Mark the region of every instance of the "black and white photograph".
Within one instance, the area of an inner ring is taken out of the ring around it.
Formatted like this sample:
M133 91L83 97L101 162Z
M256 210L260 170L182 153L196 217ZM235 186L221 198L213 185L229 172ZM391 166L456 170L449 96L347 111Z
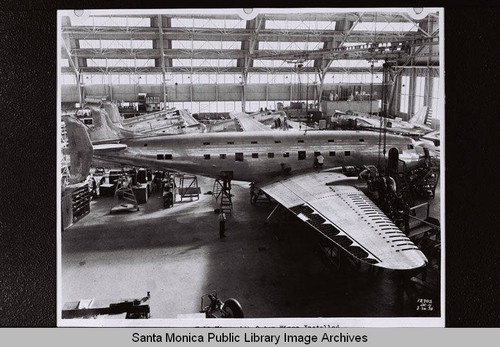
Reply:
M331 8L222 8L79 10L57 10L57 146L57 326L71 327L444 327L445 321L444 147L444 31L445 11L441 8Z

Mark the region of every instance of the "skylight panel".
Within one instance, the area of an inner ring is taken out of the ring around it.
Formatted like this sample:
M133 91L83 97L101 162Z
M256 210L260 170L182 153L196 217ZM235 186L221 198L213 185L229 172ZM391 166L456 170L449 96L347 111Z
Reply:
M259 49L262 50L291 51L289 50L318 50L323 48L323 42L284 42L286 41L279 42L275 42L259 41Z
M246 28L246 21L242 20L232 19L223 19L201 18L172 18L171 23L171 27L184 27L207 28L228 29L241 28Z
M266 29L289 30L335 30L335 21L309 21L303 20L305 21L289 20L266 20Z
M253 62L254 67L289 67L290 65L285 62L286 61L280 60L254 60L254 64Z
M173 59L173 66L196 67L236 67L236 59Z
M194 49L240 49L241 41L201 41L179 40L172 40L172 49L185 49L189 50Z
M80 48L97 49L153 49L153 40L80 40Z
M155 65L154 59L87 59L87 65L90 67L147 67L154 67Z
M61 84L65 84L65 85L69 84L72 85L76 85L76 79L74 74L62 74L61 77L60 82L61 80Z
M354 67L363 67L370 68L372 63L366 60L334 60L331 65L331 67L349 68ZM374 62L374 67L381 67L384 61L383 60L379 60Z
M374 31L383 32L415 32L419 30L416 23L395 22L389 23L391 22L359 22L352 30L353 32L357 31L361 31L376 32Z
M151 19L148 17L116 17L96 16L93 16L80 20L77 19L73 21L72 25L77 26L112 26L117 27L121 26L128 27L149 27L151 24Z

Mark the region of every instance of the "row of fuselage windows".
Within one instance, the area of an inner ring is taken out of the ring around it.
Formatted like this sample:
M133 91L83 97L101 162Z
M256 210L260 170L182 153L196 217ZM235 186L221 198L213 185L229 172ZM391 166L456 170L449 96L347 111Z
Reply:
M172 160L173 158L172 154L157 154L157 160ZM298 160L306 160L306 151L298 151ZM235 155L235 161L243 161L244 157L244 153L238 152ZM204 154L203 157L206 161L212 158L212 154ZM281 154L285 158L290 158L290 152L285 152ZM259 153L252 153L250 158L259 158ZM267 153L267 158L275 158L275 153ZM219 154L219 159L227 159L227 154ZM338 155L335 151L330 151L329 154L330 157ZM344 151L344 156L351 156L351 151ZM320 152L315 152L314 155L316 156L320 154Z
M209 142L203 142L203 146L210 145L212 144ZM234 141L228 141L227 144L230 145L234 145ZM251 141L250 144L258 144L258 141ZM329 139L328 142L330 143L335 142L334 139ZM304 140L297 140L297 143L304 143ZM279 140L275 140L274 143L281 143L281 141ZM365 142L365 140L363 139L359 139L359 142Z

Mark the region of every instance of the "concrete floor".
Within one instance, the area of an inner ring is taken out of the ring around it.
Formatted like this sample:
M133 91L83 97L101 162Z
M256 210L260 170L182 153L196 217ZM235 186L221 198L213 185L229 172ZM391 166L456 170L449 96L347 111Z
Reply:
M213 213L217 205L212 195L201 194L199 201L177 203L171 209L163 209L162 200L158 194L152 195L146 204L140 205L140 212L109 215L109 209L118 203L112 198L104 198L91 202L91 213L62 233L62 262L61 293L62 303L88 298L105 299L140 298L150 292L151 318L175 318L180 314L197 313L200 309L200 297L215 289L223 300L233 296L240 302L247 318L301 317L417 317L415 299L401 293L397 284L397 275L392 271L381 271L376 274L336 271L321 257L314 235L314 231L284 212L266 226L263 222L274 207L267 204L249 205L249 183L233 182L233 214L227 224L227 238L220 240L218 233L218 217ZM203 194L212 189L213 179L197 177ZM439 194L433 201L432 215L439 217ZM439 316L439 304L434 310L426 315Z

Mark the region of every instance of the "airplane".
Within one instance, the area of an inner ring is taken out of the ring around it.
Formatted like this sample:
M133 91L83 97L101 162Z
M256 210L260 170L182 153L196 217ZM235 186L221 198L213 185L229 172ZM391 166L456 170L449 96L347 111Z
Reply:
M395 119L390 119L372 115L358 113L354 114L347 114L344 112L337 111L336 114L340 119L348 119L356 120L356 126L362 129L379 131L385 124L385 130L388 132L403 135L415 137L417 138L433 131L433 129L424 124L425 116L428 111L428 107L424 107L412 117L410 118L408 122Z
M68 144L72 170L83 177L87 174L92 157L109 162L161 170L173 170L216 178L224 177L236 180L253 182L263 191L302 220L360 262L382 268L397 270L415 270L427 265L427 259L414 243L360 190L347 184L347 178L334 169L343 166L361 166L375 163L379 158L379 134L368 131L334 131L300 132L278 131L238 132L189 134L135 138L123 138L113 143L92 145L84 124L67 115L64 119L69 137L74 137ZM408 167L416 165L425 159L413 148L415 141L408 137L387 134L386 141L389 157L403 160ZM322 170L313 169L313 163L316 153L322 153L325 158ZM110 134L110 139L116 140L115 134Z
M178 116L173 112L167 113L163 112L141 116L124 120L119 113L118 107L113 103L104 101L97 104L86 104L91 111L94 126L89 129L91 140L95 142L108 140L112 137L118 138L127 138L160 135L168 135L184 133L199 132L203 131L202 125L187 112L184 110L178 110Z
M245 114L247 113L233 111L229 113L229 117L233 120L236 120L244 132L245 131L268 131L276 129L264 124L279 118L282 125L283 125L281 129L284 129L285 120L286 118L286 130L294 130L298 131L313 130L314 128L307 126L305 123L293 121L284 117L287 115L283 112L272 113L263 115L259 112L250 114Z

